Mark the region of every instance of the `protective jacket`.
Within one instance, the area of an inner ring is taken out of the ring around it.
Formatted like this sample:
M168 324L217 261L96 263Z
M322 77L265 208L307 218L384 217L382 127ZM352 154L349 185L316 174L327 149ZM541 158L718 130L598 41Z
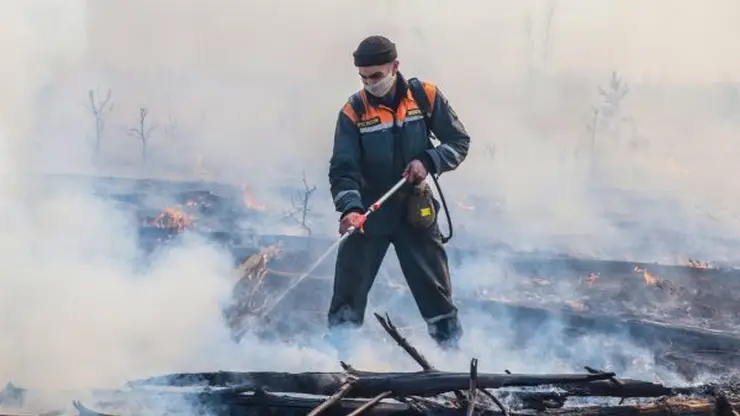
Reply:
M419 105L415 101L405 78L399 72L395 93L390 99L379 99L361 90L357 92L348 100L339 113L335 131L334 142L329 171L330 188L336 210L344 215L353 211L362 212L400 179L405 166L414 159L419 159L430 174L439 174L456 169L466 157L469 149L470 138L465 128L438 87L430 82L421 81L432 111L428 115L432 132L440 142L439 146L433 147L429 139L429 132ZM370 216L365 224L365 232L373 234L387 234L392 232L403 218L402 198L392 198L377 212ZM353 100L361 102L364 110L359 116L351 104Z

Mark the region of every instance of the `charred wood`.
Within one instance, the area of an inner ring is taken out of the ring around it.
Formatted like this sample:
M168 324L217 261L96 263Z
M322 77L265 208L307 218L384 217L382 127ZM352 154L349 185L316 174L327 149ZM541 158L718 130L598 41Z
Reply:
M631 379L619 379L620 385L615 385L610 379L612 373L602 373L598 375L610 376L600 380L594 380L584 383L570 383L566 382L547 384L542 384L538 386L557 386L563 393L548 393L513 391L506 393L512 397L535 398L586 397L590 396L628 398L652 398L675 395L705 394L710 388L706 385L691 387L667 387L661 384ZM353 375L361 378L370 376L386 374L380 373L354 370ZM510 385L497 388L514 387ZM484 387L489 390L495 387Z
M356 379L350 377L340 388L340 389L331 396L324 401L309 412L308 416L317 416L323 412L330 408L338 402L342 400L351 391L354 386Z
M667 397L647 403L613 406L599 406L595 405L554 409L550 408L538 410L526 409L510 412L514 416L537 415L585 416L660 415L725 415L732 416L740 402L736 397L723 398L719 397L694 398L688 397ZM297 415L305 416L314 408L322 403L322 399L293 397L262 392L248 395L240 395L218 400L194 403L192 408L172 409L182 412L192 411L217 416L261 416L266 414ZM426 401L427 402L415 402L413 406L408 403L396 402L380 402L365 410L363 414L372 416L385 415L438 415L463 416L467 414L466 409L448 407ZM132 415L161 414L156 407L152 408L143 407L137 410L124 401L116 403L101 403L89 407L79 402L73 402L80 416L127 416ZM354 399L342 399L326 410L325 415L346 415L365 406L369 401ZM501 415L499 411L478 408L473 414L482 415ZM12 416L28 415L28 412L9 412L0 414ZM107 411L98 411L93 408L103 404ZM62 413L56 411L38 414L42 416Z
M256 372L215 372L211 373L180 373L129 382L131 387L156 386L172 386L181 387L204 386L222 387L239 386L249 386L270 391L322 395L331 395L342 387L348 378L347 374L319 372L305 373ZM403 373L363 373L356 382L347 397L357 397L370 398L386 391L392 391L396 394L406 396L432 396L456 390L466 390L469 386L469 374L437 371ZM537 375L515 374L497 374L479 373L477 379L477 387L485 389L491 389L504 387L579 384L600 380L608 380L615 373L593 374L547 374Z
M261 416L267 414L305 416L325 402L323 398L315 398L299 397L262 392L257 393L234 396L227 399L211 400L203 398L193 403L192 408L200 410L205 414L216 416L225 415L252 416ZM419 414L406 404L397 402L381 402L373 404L371 409L364 411L368 415L412 415ZM341 399L324 410L321 415L346 415L367 405L368 401L356 399ZM106 403L106 407L122 409L114 413L97 411L78 403L74 404L81 416L127 416L127 403L123 401L118 403ZM152 409L151 414L157 414L156 407ZM185 408L183 411L193 410Z
M549 409L537 413L543 415L558 415L567 416L571 415L588 416L619 416L650 415L699 416L710 415L715 416L722 415L733 416L733 409L740 406L740 400L733 400L726 405L720 404L716 398L688 398L671 397L661 399L651 403L631 405L609 406L587 406L576 408Z

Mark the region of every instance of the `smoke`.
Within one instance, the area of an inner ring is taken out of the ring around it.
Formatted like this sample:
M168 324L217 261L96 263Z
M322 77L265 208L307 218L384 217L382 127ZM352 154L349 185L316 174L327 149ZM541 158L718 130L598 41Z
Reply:
M160 254L143 273L134 266L139 260L133 217L84 187L53 187L27 178L29 172L201 178L248 185L269 208L285 205L282 187L301 187L301 173L318 189L313 204L328 220L316 219L315 234L334 235L336 225L328 195L326 171L337 113L348 96L360 86L349 53L365 35L383 32L398 44L402 72L438 83L473 136L472 153L460 169L441 178L461 243L501 240L519 249L543 249L597 256L662 258L674 254L732 259L733 245L718 246L716 239L732 239L738 231L735 172L740 91L736 85L740 59L733 53L740 7L729 0L704 8L691 0L642 4L611 1L525 1L513 3L482 1L379 1L371 3L323 0L313 2L197 0L135 0L103 2L28 0L0 4L3 90L0 99L0 211L7 224L0 238L0 329L0 377L28 386L53 387L116 385L128 379L162 372L220 368L301 370L337 368L336 356L321 346L276 345L248 337L240 347L231 344L220 320L220 308L234 282L228 253L194 237ZM511 322L491 324L473 312L463 352L453 357L432 352L433 361L464 369L471 354L491 361L490 370L547 371L574 367L574 357L595 357L593 344L576 345L564 362L539 356L544 365L527 364L553 337L533 340L531 349L511 350L483 339L511 334ZM415 368L387 346L366 341L352 362L362 368ZM104 93L110 88L115 106L107 121L96 166L94 120L87 107L88 90ZM140 107L148 108L153 129L147 165L141 164L141 143L126 132L136 124ZM596 86L607 89L614 70L630 88L616 113L605 106ZM499 266L481 259L457 272L456 281L490 274L490 281L500 280ZM665 229L680 229L695 235L691 242L664 241ZM423 333L413 338L425 351L434 351ZM473 211L461 209L456 202L477 200ZM595 106L599 111L595 135L589 131ZM635 223L627 230L614 224L623 219Z
M465 165L442 180L454 202L474 196L501 201L501 212L489 216L486 205L479 205L480 217L452 207L458 224L484 238L505 241L521 250L536 247L596 256L639 256L666 260L677 252L690 256L732 261L735 249L714 246L716 238L732 236L737 229L735 183L716 179L735 169L732 155L736 146L738 90L733 81L740 62L732 53L737 5L726 0L709 10L690 2L632 5L606 1L527 1L509 5L469 0L455 5L412 1L402 3L376 2L370 9L363 4L320 0L304 10L289 2L208 2L188 0L174 8L167 2L88 4L84 58L51 79L38 106L37 138L45 144L34 159L35 170L91 172L92 117L83 110L87 90L112 91L115 108L108 121L102 146L103 169L110 174L134 176L177 176L245 183L271 207L285 202L275 183L299 187L303 171L318 188L315 212L331 212L327 191L326 170L336 114L348 95L359 87L349 52L369 33L385 33L398 43L403 72L436 82L448 96L473 136L473 149ZM142 168L140 143L125 132L136 124L139 106L149 108L150 122L158 124L149 145L149 165ZM608 90L613 70L629 90L616 111L609 110L596 88ZM692 230L694 243L665 242L661 232L677 228ZM319 220L315 232L334 233L333 219ZM624 195L614 189L651 202L623 204ZM626 230L613 225L626 217L635 224ZM664 6L677 10L667 22L663 17ZM667 214L653 200L672 204ZM57 140L60 129L70 136L64 141ZM649 250L635 250L648 239ZM594 122L593 107L602 110ZM595 121L596 133L588 131Z

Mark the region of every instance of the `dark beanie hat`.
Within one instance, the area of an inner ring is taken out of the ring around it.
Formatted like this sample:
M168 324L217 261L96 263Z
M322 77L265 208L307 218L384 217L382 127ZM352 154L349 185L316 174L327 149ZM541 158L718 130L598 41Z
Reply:
M375 35L365 38L359 45L353 54L355 67L359 67L381 65L393 62L397 57L396 45L384 36Z

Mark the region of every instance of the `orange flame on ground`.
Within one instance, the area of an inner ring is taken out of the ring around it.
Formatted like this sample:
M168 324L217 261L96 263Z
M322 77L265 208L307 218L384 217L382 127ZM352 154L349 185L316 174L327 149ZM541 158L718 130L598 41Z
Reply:
M191 225L193 221L191 216L177 209L168 207L163 209L154 220L151 221L150 225L159 228L182 230Z
M243 202L246 207L253 210L260 211L264 211L267 209L266 205L262 204L258 202L247 192L245 192L243 196Z
M648 286L654 285L658 283L658 278L655 276L651 274L645 269L640 268L637 266L635 266L634 269L635 272L642 273L645 285Z
M708 263L707 262L703 262L689 258L688 261L690 267L694 268L705 269L709 269L710 267Z
M245 207L249 209L259 211L263 211L267 210L266 205L258 202L253 196L249 190L246 186L242 186L243 194L242 199Z

